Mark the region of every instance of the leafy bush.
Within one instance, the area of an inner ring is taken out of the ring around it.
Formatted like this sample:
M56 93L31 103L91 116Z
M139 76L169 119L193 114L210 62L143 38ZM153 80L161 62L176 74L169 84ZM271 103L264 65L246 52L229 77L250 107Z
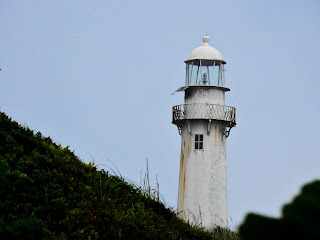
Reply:
M240 228L240 235L242 240L254 240L258 239L261 240L274 239L272 240L283 239L297 240L306 239L310 240L313 239L320 239L320 181L318 180L304 186L300 194L290 203L284 206L282 213L282 217L278 219L266 217L254 214L250 214L247 216L245 221Z

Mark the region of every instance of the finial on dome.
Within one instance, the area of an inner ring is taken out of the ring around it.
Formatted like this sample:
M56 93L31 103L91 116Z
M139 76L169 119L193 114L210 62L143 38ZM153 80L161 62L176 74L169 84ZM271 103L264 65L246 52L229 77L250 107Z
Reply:
M210 37L207 35L206 35L202 37L203 45L209 45L208 42L210 41Z

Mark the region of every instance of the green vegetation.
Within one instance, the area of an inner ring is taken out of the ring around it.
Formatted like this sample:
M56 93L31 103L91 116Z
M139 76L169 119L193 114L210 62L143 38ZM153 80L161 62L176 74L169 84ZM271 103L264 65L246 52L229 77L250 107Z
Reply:
M114 176L103 170L98 171L92 163L86 164L79 160L71 151L56 144L49 138L43 137L39 132L35 134L32 130L21 126L7 117L4 113L0 113L0 233L1 239L199 239L238 239L237 235L228 230L216 229L214 233L192 226L177 218L173 211L167 208L161 203L152 199L137 187L127 183L120 176Z
M246 218L245 222L240 226L240 235L242 240L268 240L270 239L275 240L282 239L299 240L306 239L311 240L320 239L320 181L318 180L304 186L301 192L293 201L293 202L283 206L282 217L278 219L266 217L254 214L249 214Z

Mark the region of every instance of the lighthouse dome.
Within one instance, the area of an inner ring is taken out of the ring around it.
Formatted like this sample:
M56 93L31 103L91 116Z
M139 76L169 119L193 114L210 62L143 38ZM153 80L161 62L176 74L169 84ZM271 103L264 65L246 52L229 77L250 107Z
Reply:
M194 49L190 54L185 62L187 62L193 60L213 60L220 61L225 64L226 63L223 58L220 52L216 49L210 46L208 42L209 42L210 38L209 36L204 36L202 37L203 45Z

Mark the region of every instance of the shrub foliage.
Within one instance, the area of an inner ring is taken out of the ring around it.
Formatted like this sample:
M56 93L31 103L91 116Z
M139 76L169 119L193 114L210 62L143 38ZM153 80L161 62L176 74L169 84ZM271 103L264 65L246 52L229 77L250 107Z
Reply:
M297 196L294 199L291 203L285 205L282 210L282 215L279 219L262 216L257 214L248 214L244 222L240 227L240 235L242 240L267 240L271 239L276 240L288 239L293 240L300 240L304 239L313 240L320 239L320 180L316 180L303 186L301 193Z

